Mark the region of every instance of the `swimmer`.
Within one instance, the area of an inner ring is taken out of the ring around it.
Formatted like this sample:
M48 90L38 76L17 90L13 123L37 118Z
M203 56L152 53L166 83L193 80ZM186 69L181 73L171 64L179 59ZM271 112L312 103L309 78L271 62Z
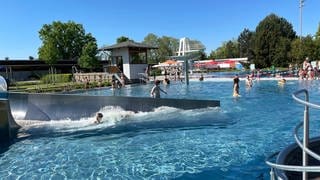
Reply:
M203 75L201 73L200 79L199 77L199 81L203 81L204 79Z
M233 96L236 97L240 97L239 92L239 80L240 82L238 75L236 75L233 80Z
M249 75L248 74L246 81L247 88L248 87L252 87L253 83L252 78L251 79Z
M96 120L93 122L97 124L101 123L102 117L103 119L103 114L101 113L97 113L96 116Z
M237 93L233 93L233 97L241 97L241 95Z
M286 79L282 78L284 79L279 80L278 83L279 84L283 85L284 84L286 83Z

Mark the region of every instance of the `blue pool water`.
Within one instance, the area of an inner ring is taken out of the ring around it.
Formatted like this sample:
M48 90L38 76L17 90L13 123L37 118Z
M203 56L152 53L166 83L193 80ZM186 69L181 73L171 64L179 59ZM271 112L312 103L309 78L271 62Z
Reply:
M106 107L101 110L105 115L102 124L92 125L93 117L85 117L77 121L72 121L65 119L48 122L34 121L17 121L24 126L12 144L2 146L0 150L0 179L265 179L269 178L269 168L265 163L266 157L293 142L292 132L295 125L303 118L303 106L299 105L291 98L291 94L298 89L305 88L311 91L310 97L313 102L317 102L320 92L320 81L289 81L283 86L279 86L277 82L272 80L255 81L251 89L246 88L243 79L240 84L240 98L232 98L232 81L211 81L207 79L203 82L191 81L189 87L181 83L174 83L166 87L162 86L169 94L162 94L162 98L212 99L221 101L221 107L190 110L183 110L166 107L157 108L153 112L143 113L135 113L126 111L113 107ZM84 94L97 95L149 96L152 84L136 86L129 86L115 92L108 88L88 92ZM318 112L312 110L311 115L312 134L316 134L320 126L316 124Z

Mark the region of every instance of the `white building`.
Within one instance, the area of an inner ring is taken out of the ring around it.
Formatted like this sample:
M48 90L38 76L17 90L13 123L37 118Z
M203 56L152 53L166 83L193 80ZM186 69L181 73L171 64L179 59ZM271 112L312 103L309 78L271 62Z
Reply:
M110 51L109 63L105 68L107 72L116 73L122 73L126 76L125 77L132 81L139 81L139 76L141 73L145 73L145 71L148 66L147 60L148 58L148 50L151 49L157 49L157 47L153 47L145 44L133 42L134 41L127 41L125 42L124 42L109 46L101 48L100 51ZM117 72L113 72L116 71L117 69Z

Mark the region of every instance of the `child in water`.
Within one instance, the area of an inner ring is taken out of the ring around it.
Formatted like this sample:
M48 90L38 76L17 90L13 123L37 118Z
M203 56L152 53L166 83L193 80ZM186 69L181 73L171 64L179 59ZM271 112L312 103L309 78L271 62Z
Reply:
M284 79L279 80L278 83L278 84L282 85L286 83L286 79L282 78Z
M163 93L167 94L167 92L163 90L159 87L160 83L160 82L161 81L157 80L156 79L155 84L150 93L153 98L160 98L160 91L164 92Z
M240 96L239 93L239 80L240 82L238 75L236 75L233 80L233 96L235 97L239 97Z
M93 122L97 124L101 123L103 116L103 114L101 113L97 113L96 116L96 120Z

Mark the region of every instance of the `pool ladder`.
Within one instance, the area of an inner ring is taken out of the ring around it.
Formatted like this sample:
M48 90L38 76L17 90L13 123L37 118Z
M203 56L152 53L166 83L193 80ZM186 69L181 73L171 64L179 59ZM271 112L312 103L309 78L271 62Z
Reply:
M304 111L304 118L302 122L301 122L295 127L294 132L294 136L295 140L298 145L302 150L302 166L292 165L287 165L279 164L271 162L271 159L275 157L275 156L279 154L279 152L273 154L266 159L266 163L271 167L270 176L270 180L274 180L276 179L275 175L274 170L275 169L286 171L289 171L302 172L302 176L303 180L307 180L308 178L308 172L320 172L320 166L308 166L308 155L309 155L319 161L320 161L320 156L308 148L309 142L309 107L317 109L320 109L320 106L309 102L309 94L307 90L306 89L302 89L292 94L293 99L299 103L304 105L305 106ZM298 131L303 125L303 142L301 142L298 136ZM297 95L304 93L305 95L305 99L303 100L298 98Z

